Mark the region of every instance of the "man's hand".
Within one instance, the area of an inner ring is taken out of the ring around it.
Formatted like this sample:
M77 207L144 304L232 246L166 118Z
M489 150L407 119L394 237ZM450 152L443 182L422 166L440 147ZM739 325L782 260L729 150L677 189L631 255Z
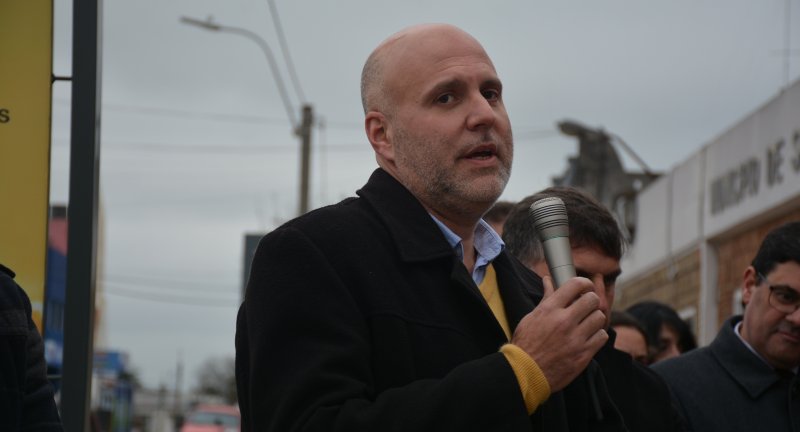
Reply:
M532 357L544 374L553 392L563 389L586 367L594 355L607 341L608 335L604 329L606 317L598 308L600 303L599 298L593 291L593 285L590 280L580 277L572 278L556 291L553 287L551 278L546 276L543 280L545 292L544 297L538 306L521 320L514 333L511 342L521 348Z

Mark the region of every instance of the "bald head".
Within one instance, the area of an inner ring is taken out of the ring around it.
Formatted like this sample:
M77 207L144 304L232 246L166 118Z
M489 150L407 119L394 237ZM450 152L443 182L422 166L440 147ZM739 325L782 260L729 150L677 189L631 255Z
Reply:
M422 52L446 45L447 41L460 40L467 40L485 55L482 47L478 41L470 35L457 27L447 24L422 24L403 29L388 38L378 45L368 58L363 68L361 78L361 96L364 112L379 111L388 115L392 104L393 72L398 70L397 66L407 64L410 60L418 57Z
M408 28L390 37L377 47L366 62L362 76L362 95L365 112L365 130L379 166L406 187L424 206L463 238L471 235L480 218L501 194L509 177L513 155L513 143L509 121L502 98L502 84L490 59L480 43L467 33L451 25L430 24Z

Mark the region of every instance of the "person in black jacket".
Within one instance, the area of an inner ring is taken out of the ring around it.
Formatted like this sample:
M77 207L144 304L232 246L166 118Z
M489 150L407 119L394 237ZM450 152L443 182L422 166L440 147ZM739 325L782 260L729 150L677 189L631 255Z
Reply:
M744 271L742 277L742 301L746 304L743 316L738 314L727 319L711 344L653 365L653 369L666 380L691 430L716 432L775 431L800 432L800 297L800 220L782 225L768 233L751 263Z
M13 280L15 274L9 269L0 264L0 431L20 431L55 432L62 431L60 419L56 406L52 387L47 378L42 339L31 317L32 312L29 298L19 285Z
M615 219L605 207L590 196L577 189L566 187L551 187L521 200L511 212L505 224L503 237L509 252L538 274L544 276L549 274L541 243L529 214L529 208L534 202L547 197L559 197L565 204L569 227L569 238L574 266L577 274L593 281L596 292L601 300L600 308L610 320L604 325L609 326L615 291L616 280L621 273L620 260L624 251L625 240ZM683 422L678 412L672 405L668 388L661 378L628 354L614 348L615 332L609 328L610 338L594 357L599 366L608 388L611 399L618 409L627 428L631 431L677 431L684 430Z
M448 24L413 26L387 39L369 56L362 73L362 100L365 112L365 129L379 166L355 198L308 213L281 226L263 238L255 254L244 301L236 322L236 376L243 431L520 431L609 430L616 418L601 390L599 399L568 402L558 392L578 377L608 337L591 281L575 277L554 293L548 278L543 281L503 251L501 238L480 218L501 195L510 174L513 147L510 124L503 102L501 81L483 47L467 33ZM541 296L533 300L526 292L535 287ZM565 404L574 406L567 419Z

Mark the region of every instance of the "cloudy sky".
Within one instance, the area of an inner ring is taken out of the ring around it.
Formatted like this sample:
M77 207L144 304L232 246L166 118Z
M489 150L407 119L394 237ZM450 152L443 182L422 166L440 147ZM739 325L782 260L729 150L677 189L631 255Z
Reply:
M209 357L233 356L235 320L241 282L243 233L268 230L297 214L299 167L298 144L265 55L254 41L237 34L209 31L180 23L183 15L253 31L262 37L274 52L295 112L299 113L300 99L291 83L268 0L104 0L101 178L104 274L102 280L104 347L126 351L146 385L172 384L178 358L185 362L187 389L194 383L198 364ZM313 138L311 207L319 207L353 194L376 166L363 132L358 79L365 58L382 39L405 26L425 22L448 22L464 28L483 43L504 82L504 96L514 129L516 149L513 173L503 199L516 200L549 185L550 178L564 171L567 157L577 152L575 141L556 132L555 122L569 118L619 134L654 170L667 170L775 95L784 84L785 0L678 0L655 2L628 0L575 1L369 0L274 0L305 101L313 105L317 118ZM61 203L68 201L69 85L60 81L54 85L51 201ZM71 1L56 1L54 73L71 74ZM800 0L790 0L792 27L800 29ZM790 63L790 79L800 74L800 55ZM800 30L795 30L789 48L800 48Z

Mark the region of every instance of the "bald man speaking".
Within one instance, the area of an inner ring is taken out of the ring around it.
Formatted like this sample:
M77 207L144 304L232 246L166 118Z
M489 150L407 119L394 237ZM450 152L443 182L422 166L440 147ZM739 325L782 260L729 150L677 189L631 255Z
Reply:
M615 416L607 414L602 383L592 383L599 393L572 401L559 391L577 379L608 337L603 329L606 319L590 280L573 277L555 292L549 279L543 281L506 253L501 239L481 217L500 196L510 176L513 150L510 122L504 106L502 84L488 55L473 37L454 26L438 24L411 27L392 36L375 48L363 68L361 88L365 130L379 166L355 197L309 213L283 225L263 238L254 258L246 295L237 320L236 355L237 384L244 431L469 431L610 430ZM545 296L533 300L526 292L531 288Z

